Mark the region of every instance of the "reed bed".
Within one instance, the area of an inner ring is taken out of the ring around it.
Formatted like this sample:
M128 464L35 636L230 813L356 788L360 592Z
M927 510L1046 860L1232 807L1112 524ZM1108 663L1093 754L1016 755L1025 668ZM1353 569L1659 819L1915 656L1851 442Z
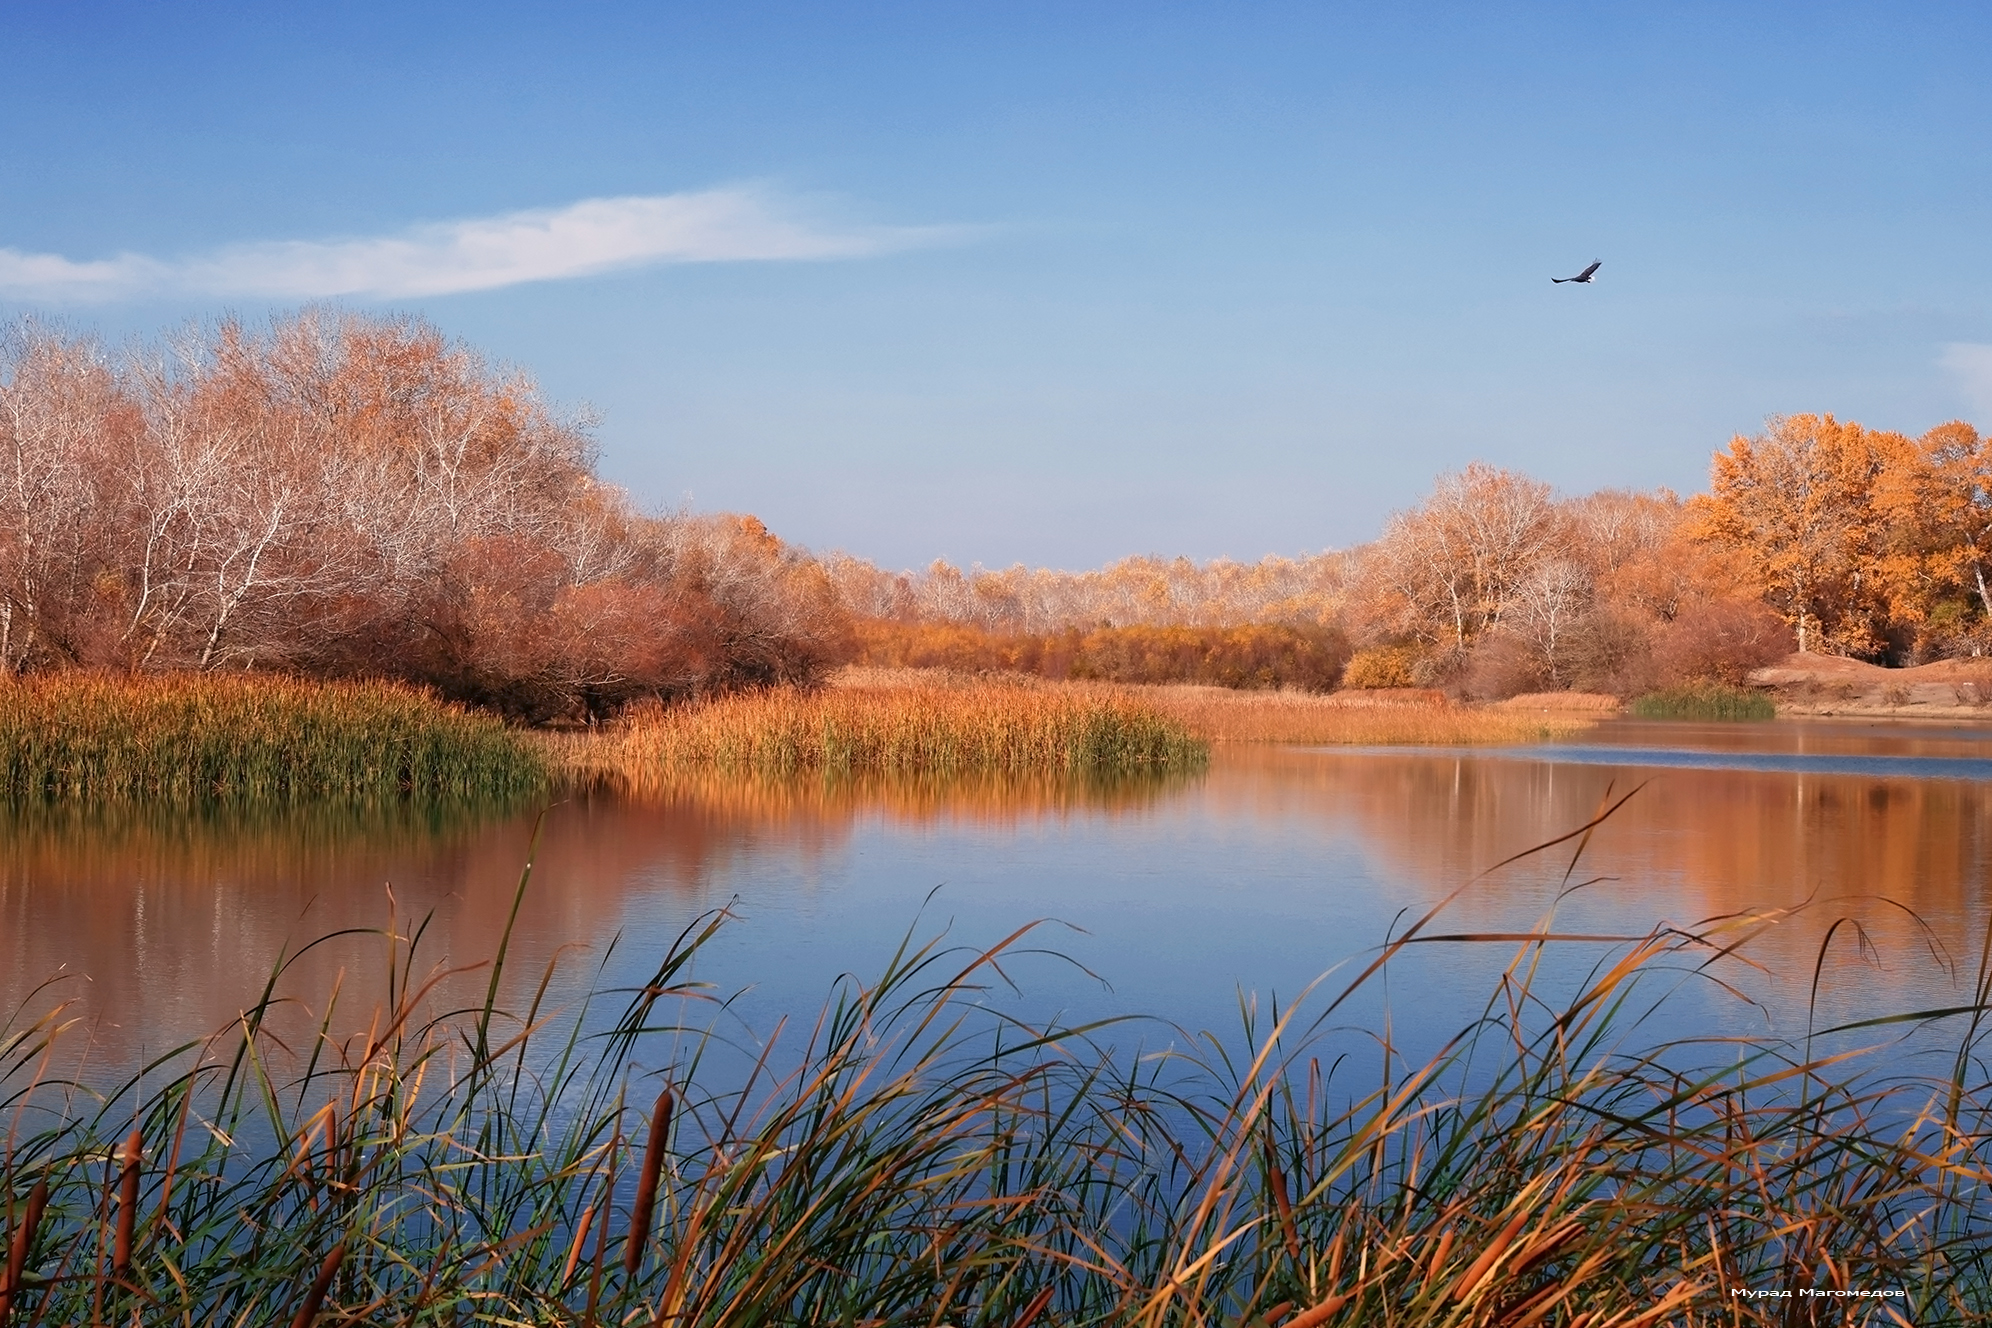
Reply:
M1771 697L1760 691L1718 683L1698 683L1652 693L1636 698L1631 705L1631 712L1639 718L1729 721L1764 721L1776 718L1776 706Z
M722 697L686 707L639 710L604 737L578 742L567 750L569 768L588 781L635 793L666 787L688 774L706 772L754 777L885 775L954 776L1047 774L1072 777L1140 771L1163 772L1199 768L1207 755L1204 745L1167 717L1122 696L990 684L979 687L842 687L813 691L785 688Z
M432 1019L416 944L387 929L396 978L364 1036L335 1037L332 997L318 998L320 1038L287 1048L264 1030L283 982L175 1078L165 1068L94 1103L77 1087L41 1081L61 1036L61 1014L0 1033L5 1328L75 1323L316 1324L1029 1325L1655 1328L1659 1325L1980 1324L1992 1309L1992 1100L1981 1043L1992 994L1992 936L1972 996L1953 1010L1904 1013L1895 1025L1953 1028L1954 1056L1920 1076L1885 1051L1864 1056L1769 1041L1655 1046L1635 1039L1657 985L1674 986L1683 967L1721 970L1769 919L1730 918L1624 938L1560 1000L1535 979L1566 942L1548 928L1520 938L1508 973L1436 1056L1409 1063L1381 1029L1338 1035L1336 1013L1413 945L1475 946L1514 938L1437 933L1440 905L1298 1008L1243 1011L1232 1037L1131 1022L1033 1028L983 1005L1029 931L982 950L908 941L876 981L841 985L816 1019L761 1041L751 1064L726 1068L737 1044L701 1035L705 994L686 975L724 915L689 931L642 981L557 1018L539 1000L510 1017L493 1003Z
M266 675L170 675L157 677L64 673L0 681L0 795L17 802L170 803L351 800L404 797L478 799L521 796L546 789L551 772L539 749L492 717L473 714L404 685L367 682L313 682Z

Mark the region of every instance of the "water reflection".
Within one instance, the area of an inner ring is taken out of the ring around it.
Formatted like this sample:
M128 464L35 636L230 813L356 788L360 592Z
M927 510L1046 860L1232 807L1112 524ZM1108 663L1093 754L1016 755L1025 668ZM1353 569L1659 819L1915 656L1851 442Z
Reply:
M813 1008L839 972L872 972L937 884L963 938L987 943L1031 917L1056 917L1082 927L1059 944L1113 985L1067 974L1026 990L1069 1016L1144 1011L1194 1026L1226 1026L1239 989L1291 993L1502 859L1585 823L1608 795L1643 787L1588 843L1576 879L1602 878L1558 908L1571 930L1621 932L1814 902L1814 912L1768 929L1752 951L1772 971L1763 994L1785 1032L1799 1024L1818 941L1833 916L1857 917L1876 941L1883 967L1837 966L1823 988L1827 1020L1956 999L1927 944L1932 937L1969 966L1985 927L1992 848L1992 786L1983 781L1733 768L1672 768L1507 753L1360 752L1241 747L1219 750L1207 775L1103 784L1062 781L691 782L643 804L597 796L500 816L390 808L256 819L17 816L0 826L0 999L9 1011L58 969L70 977L36 1002L69 997L109 1063L220 1028L254 998L277 954L338 929L375 927L435 914L423 946L432 963L488 959L504 931L523 864L536 863L515 934L507 999L518 1004L556 954L581 984L617 935L633 974L699 913L735 901L745 920L713 953L704 974L724 989L754 983L753 1018ZM1596 744L1984 759L1991 744L1970 731L1863 734L1849 726L1606 727ZM1506 947L1422 957L1392 992L1402 1018L1454 1029L1507 961ZM1512 931L1535 925L1563 887L1568 847L1479 883L1456 903L1446 930ZM344 973L345 1003L362 1012L382 988L383 941L361 936L310 951L289 981L311 1009ZM437 1000L482 996L481 975Z
M389 927L404 937L423 921L422 966L458 967L487 961L499 948L524 869L531 862L534 884L524 892L508 958L509 998L517 1000L562 951L603 947L629 919L684 918L725 903L745 878L778 866L803 881L846 852L857 824L1017 826L1036 818L1126 811L1157 802L1189 777L985 778L961 780L693 780L636 803L596 793L528 809L391 805L310 809L216 810L192 814L34 807L0 816L0 1012L18 1027L60 1003L94 1035L93 1054L117 1064L219 1030L257 999L278 957L295 955L282 988L307 1002L298 1018L315 1018L336 983L360 1025L385 989ZM471 974L436 991L438 1009L482 995L481 977ZM383 933L309 943L346 930Z
M1535 925L1554 905L1561 929L1640 932L1663 921L1685 926L1740 914L1796 911L1752 940L1749 953L1779 979L1764 986L1793 1024L1826 929L1836 918L1852 919L1877 947L1865 963L1831 963L1821 996L1824 1021L1949 1002L1959 994L1942 968L1945 957L1968 970L1978 960L1992 894L1992 784L1969 779L1808 773L1727 766L1680 767L1654 762L1652 753L1628 753L1628 763L1565 760L1548 751L1489 754L1265 752L1250 778L1213 786L1212 795L1253 807L1308 803L1347 825L1386 878L1414 886L1418 902L1434 904L1490 865L1584 825L1612 798L1633 794L1585 844L1572 881L1597 881L1558 904L1575 844L1562 845L1470 889L1453 906L1448 930L1511 930ZM1678 734L1711 755L1723 744L1840 755L1874 755L1983 761L1989 744L1981 734L1886 734L1878 744L1851 733L1766 725L1757 733ZM1603 751L1630 738L1673 739L1667 726L1625 726L1595 736ZM1855 960L1856 932L1843 927L1835 954Z

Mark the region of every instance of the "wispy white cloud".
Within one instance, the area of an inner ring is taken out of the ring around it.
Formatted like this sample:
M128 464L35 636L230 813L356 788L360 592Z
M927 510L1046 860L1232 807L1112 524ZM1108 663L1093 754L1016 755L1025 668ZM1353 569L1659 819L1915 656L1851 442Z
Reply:
M1977 414L1980 423L1992 426L1992 345L1959 342L1947 345L1938 363L1953 375L1962 394Z
M130 253L88 261L0 248L0 294L54 301L101 301L149 295L247 296L306 299L340 296L418 297L489 289L663 263L847 259L962 239L972 232L962 227L852 227L814 221L802 205L763 187L730 187L658 196L591 199L560 208L422 226L388 237L241 244L177 260Z

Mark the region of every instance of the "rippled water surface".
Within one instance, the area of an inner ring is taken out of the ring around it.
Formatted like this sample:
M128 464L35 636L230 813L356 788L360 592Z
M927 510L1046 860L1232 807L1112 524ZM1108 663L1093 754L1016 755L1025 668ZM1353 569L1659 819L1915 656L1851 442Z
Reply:
M990 997L1034 1018L1157 1015L1125 1036L1162 1045L1184 1028L1235 1028L1242 998L1287 999L1326 973L1332 989L1392 933L1456 893L1431 930L1463 938L1409 950L1336 1017L1379 1029L1385 1004L1401 1040L1440 1039L1480 1008L1516 949L1504 936L1550 923L1558 933L1610 937L1739 914L1768 915L1728 976L1755 1007L1692 975L1662 975L1678 991L1649 1022L1654 1032L1803 1030L1821 936L1842 917L1817 997L1821 1024L1959 1000L1984 942L1992 845L1992 737L1978 730L1813 722L1711 726L1614 721L1565 746L1481 751L1219 748L1206 776L1174 783L1079 790L1047 786L777 788L714 784L647 805L585 798L505 819L361 813L254 821L19 815L0 828L0 1006L34 1015L63 1000L103 1067L225 1027L258 993L278 957L343 928L401 930L430 915L417 965L476 963L497 949L524 864L535 863L515 931L504 999L521 1005L553 964L548 1004L571 1006L588 984L637 980L695 918L726 906L738 916L700 956L697 973L721 992L749 988L728 1018L750 1033L816 1008L840 973L874 974L908 931L984 946L1043 919L1024 944L1057 954L1020 956ZM384 990L382 936L353 934L311 948L287 973L284 988L317 1018L330 991L359 1022ZM1500 860L1581 826L1610 800L1637 790L1573 855L1576 839L1475 880ZM1570 941L1547 970L1545 991L1566 991L1612 942Z

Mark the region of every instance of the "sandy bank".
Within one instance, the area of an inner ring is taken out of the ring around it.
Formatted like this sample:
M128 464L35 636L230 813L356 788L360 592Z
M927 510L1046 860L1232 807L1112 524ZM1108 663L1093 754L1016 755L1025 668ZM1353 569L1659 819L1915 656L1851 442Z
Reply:
M1945 660L1915 667L1891 669L1839 657L1800 653L1749 674L1749 684L1770 691L1782 715L1992 720L1992 658Z

